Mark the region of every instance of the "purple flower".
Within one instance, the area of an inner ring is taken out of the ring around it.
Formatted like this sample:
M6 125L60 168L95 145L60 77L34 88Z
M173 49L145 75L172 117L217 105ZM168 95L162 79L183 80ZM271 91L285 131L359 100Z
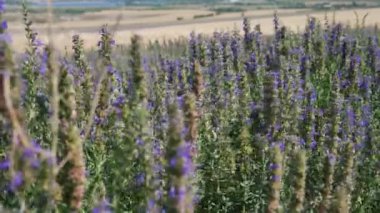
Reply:
M188 127L184 127L181 131L181 137L184 138L185 138L185 137L189 132L189 128Z
M355 114L353 109L351 108L353 107L348 106L350 107L347 107L346 111L348 124L350 128L350 129L354 127L355 123Z
M33 169L38 169L39 168L41 164L39 159L35 158L35 159L30 160L30 164Z
M6 20L3 20L1 23L1 28L4 30L8 29L8 24Z
M148 111L152 111L153 110L155 106L155 102L151 100L149 100L147 104L147 109Z
M317 99L317 93L315 88L312 89L311 98L311 103L315 103Z
M169 197L171 198L175 198L176 195L175 188L174 186L171 186L169 192Z
M148 207L147 212L149 212L153 211L155 204L156 203L154 199L149 199L148 203Z
M257 69L257 60L255 52L254 54L253 52L250 56L250 58L248 62L246 64L246 71L251 74L255 73Z
M331 166L334 166L336 163L336 157L332 152L331 154L328 150L327 155L328 159Z
M279 132L281 129L282 128L281 123L276 123L274 126L274 130L275 132Z
M273 170L281 168L281 165L275 163L271 163L269 166L270 169Z
M184 106L184 101L185 103L184 98L184 96L182 95L183 96L178 96L177 99L179 108L183 108Z
M11 34L5 33L1 34L0 35L0 41L2 41L9 44L10 43L12 42L12 39L10 35Z
M22 172L18 171L13 177L10 183L10 187L9 185L10 190L14 192L15 191L22 185L24 180L23 181L23 176Z
M305 55L303 55L300 60L301 60L300 65L300 71L303 76L305 76L307 71L307 64L309 60L309 56Z
M363 148L364 148L365 144L363 143L357 143L359 144L355 144L353 149L356 151L358 151Z
M5 160L0 162L0 170L5 170L9 169L10 165L10 160L9 159L5 159Z
M365 92L367 93L369 89L369 86L371 82L371 78L368 76L364 76L359 83L359 88Z
M36 39L33 43L34 46L39 47L43 46L44 44L40 39Z
M302 138L300 138L299 143L300 146L305 146L306 143L304 139Z
M172 167L176 167L177 163L177 158L173 157L175 158L170 159L169 165Z
M139 146L143 146L144 145L144 141L143 140L141 137L137 137L136 141L136 145Z
M111 39L109 43L111 46L115 46L116 44L115 40L113 39Z
M57 161L57 159L53 157L52 153L50 152L48 152L44 154L48 155L47 156L46 160L47 160L48 165L51 166L56 165Z
M95 125L97 125L101 124L101 120L96 114L94 117L94 121Z
M136 184L139 185L143 185L143 184L145 181L145 174L143 173L141 173L137 175L136 178Z
M48 56L47 51L45 51L42 53L41 60L40 70L39 70L41 75L45 75L47 71Z
M5 10L5 0L0 0L0 13L3 13Z
M317 148L317 142L313 139L310 145L310 147L313 151L314 150Z
M285 143L282 141L278 141L280 142L275 142L271 144L271 148L273 148L277 146L279 147L281 152L284 152L286 147L285 148ZM267 136L270 141L272 137L271 135L267 135Z
M192 163L190 158L188 157L187 157L183 159L183 163L182 172L183 174L187 175L191 174L192 170L193 166L192 168Z
M93 209L92 212L93 213L110 213L112 212L109 206L109 204L107 200L105 199L103 199L98 205L98 206Z
M281 181L281 176L279 175L272 175L271 180L275 182Z
M31 148L25 148L23 152L23 157L26 158L33 158L36 154L36 152Z
M107 72L110 74L114 74L115 73L115 69L114 68L111 64L107 66Z
M232 40L230 46L231 44L231 49L234 60L237 60L239 53L239 43L238 39L234 37Z
M181 186L178 190L178 199L180 202L184 202L186 198L186 193L187 191L185 186Z
M113 105L114 107L121 108L125 103L125 97L122 95L121 95L117 97L115 101L114 99Z
M301 48L297 47L292 49L288 52L292 55L300 55L304 52L303 51Z
M163 166L159 164L154 164L153 167L153 172L157 174L161 172L163 170Z
M160 145L159 140L155 139L153 142L153 155L157 157L158 157L162 154Z

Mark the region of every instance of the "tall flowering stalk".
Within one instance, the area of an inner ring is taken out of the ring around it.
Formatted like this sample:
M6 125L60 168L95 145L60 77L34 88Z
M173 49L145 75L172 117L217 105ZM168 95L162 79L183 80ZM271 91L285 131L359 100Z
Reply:
M7 37L6 30L7 26L6 21L1 18L4 11L4 1L0 1L0 20L2 24L0 28L0 37L4 38L0 42L0 51L1 55L0 62L0 109L2 125L8 122L8 126L2 126L10 132L6 135L1 136L12 143L6 144L9 148L8 154L5 160L1 162L1 166L0 170L8 170L7 174L11 178L7 187L8 194L17 196L16 204L21 211L28 211L30 207L27 196L29 193L40 198L48 197L53 203L59 199L59 190L55 184L55 179L49 181L49 178L55 178L56 167L52 167L52 162L55 162L55 156L52 152L44 150L36 141L31 140L29 135L24 126L24 118L23 113L20 108L20 85L19 76L15 75L15 70L10 49L10 40L5 38ZM38 192L30 190L34 183L44 185L47 181L54 184L52 185L49 184L41 190L43 194L42 196ZM35 207L38 208L42 206L46 209L47 205L43 204ZM44 176L48 172L48 177ZM51 173L54 176L49 176Z
M264 88L263 109L264 107L263 114L265 125L265 129L269 132L267 133L272 135L275 131L274 128L278 121L279 108L278 89L278 76L279 78L277 71L268 71L265 76L264 83Z
M182 127L183 129L182 119L179 113L176 103L172 103L174 104L169 105L168 111L169 117L169 125L167 133L168 135L168 142L166 150L166 157L168 177L167 188L167 200L165 206L168 212L193 212L192 201L191 197L189 197L188 188L188 173L191 169L191 165L189 161L189 151L181 135Z
M293 167L294 166L292 173L293 177L292 183L293 193L291 200L291 202L289 208L290 212L302 212L304 209L305 194L306 176L306 154L305 150L300 149L296 149L294 152L294 157L293 155L291 161L290 165Z
M198 47L198 59L201 66L206 66L207 60L207 54L206 49L207 51L207 46L205 44L205 40L203 35L201 34L199 34L198 37L198 45L197 43Z
M47 141L48 134L46 130L48 126L48 119L46 115L47 108L43 106L47 105L46 95L42 92L45 88L41 85L41 81L45 78L42 74L47 70L46 62L47 64L47 52L42 50L43 44L37 37L38 33L32 29L32 23L29 17L29 12L25 4L23 4L23 17L25 28L26 37L28 41L28 47L26 51L26 59L23 63L22 68L22 76L24 85L23 92L24 95L22 105L25 111L24 113L28 129L32 136L37 139L41 139L43 141Z
M330 103L331 101L331 106L329 110L329 123L330 127L327 138L325 142L326 150L324 166L324 185L322 191L322 200L319 207L320 211L324 212L328 211L330 205L332 188L333 180L334 182L335 167L337 155L338 141L340 140L339 136L340 118L341 103L340 88L339 84L340 80L337 74L333 76L331 96Z
M201 99L202 94L204 89L204 82L201 67L199 62L197 61L195 61L194 68L194 72L192 88L193 93L194 93L197 100L198 101L202 100Z
M338 187L335 192L334 195L334 199L332 199L332 203L330 211L333 212L347 213L350 212L349 205L348 207L349 197L347 196L347 192L345 188L346 187Z
M282 164L283 159L283 155L280 147L277 143L272 149L272 162L270 167L272 168L271 177L270 183L271 182L270 188L268 205L267 212L271 212L270 213L279 211L282 208L280 202L280 197L281 183L283 171Z
M244 40L244 47L246 54L250 54L253 49L253 33L251 31L251 27L249 19L246 17L244 17L243 20L243 25L244 37L243 42Z
M149 208L149 202L154 199L152 183L152 167L153 165L151 155L153 148L151 137L148 127L149 119L147 107L148 107L145 74L142 67L140 48L140 37L136 35L131 38L131 45L129 49L129 65L131 69L130 85L124 89L125 94L128 98L127 102L122 108L122 117L123 127L121 141L118 146L109 151L116 153L128 153L127 155L119 156L115 156L116 165L121 165L128 161L129 166L124 169L122 173L124 177L117 176L117 178L126 178L130 181L127 186L130 190L126 191L118 187L120 179L114 179L112 182L112 190L116 192L125 194L122 199L125 203L118 203L119 208L128 208L137 211L143 211Z
M107 26L103 26L100 31L101 38L98 44L98 54L99 60L96 64L98 68L99 76L97 80L96 92L98 92L98 98L91 102L94 106L94 110L87 115L86 125L84 130L85 134L84 137L90 136L91 141L93 141L92 147L87 150L93 155L93 162L96 168L97 169L93 171L95 176L101 175L104 171L104 165L106 161L106 136L110 129L111 125L108 121L108 116L110 116L109 108L113 91L111 90L113 81L112 64L111 58L113 38L111 34L108 30ZM89 186L87 192L92 195L94 191L100 189L104 184L102 178L89 179ZM84 118L83 114L79 112L79 117ZM92 123L94 125L87 126ZM83 63L81 66L85 66Z
M93 96L93 79L91 71L87 61L86 60L84 51L83 42L79 35L74 35L72 38L73 45L72 48L74 51L73 55L75 63L79 70L79 74L78 78L82 77L80 87L78 87L78 103L79 115L80 121L87 120L90 115L88 114L91 110L91 104Z
M184 114L184 125L186 130L185 140L188 144L186 145L190 146L192 159L195 159L197 155L197 145L198 125L197 127L198 114L197 109L195 103L195 98L194 96L190 94L186 94L184 98L183 108Z
M63 199L72 210L76 211L81 209L83 198L84 200L86 177L85 164L82 140L77 125L77 118L78 114L76 108L75 91L73 87L73 76L68 75L67 70L61 70L61 73L59 85L59 91L61 95L60 102L60 110L59 114L60 124L59 136L60 140L64 142L65 150L64 154L69 156L69 159L59 175L59 182L62 186L63 190Z

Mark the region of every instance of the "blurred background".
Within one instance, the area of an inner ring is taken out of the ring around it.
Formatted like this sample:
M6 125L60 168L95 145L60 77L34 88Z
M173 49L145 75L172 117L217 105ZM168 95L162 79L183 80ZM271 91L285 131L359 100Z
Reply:
M77 1L71 0L55 0L53 4L54 8L54 37L58 42L58 48L63 49L71 43L71 35L80 34L85 41L85 48L91 48L97 44L99 28L104 24L115 25L115 38L118 44L123 44L129 41L129 37L133 34L143 35L144 41L155 40L162 40L166 38L175 38L182 36L187 38L191 31L199 33L211 34L215 31L227 31L241 28L243 15L251 20L253 25L261 24L263 35L270 35L274 32L272 28L273 11L277 10L281 21L294 31L303 31L300 27L305 25L307 16L313 16L322 21L327 17L331 22L335 16L336 21L355 26L357 17L361 20L368 13L365 21L367 26L374 26L377 21L376 14L380 13L380 0L350 1L300 0L92 0ZM23 50L26 40L24 36L21 7L23 0L8 0L6 19L10 22L9 29L12 34L14 49ZM26 2L30 10L34 28L39 32L42 39L47 39L44 35L47 21L46 14L46 0L27 0Z

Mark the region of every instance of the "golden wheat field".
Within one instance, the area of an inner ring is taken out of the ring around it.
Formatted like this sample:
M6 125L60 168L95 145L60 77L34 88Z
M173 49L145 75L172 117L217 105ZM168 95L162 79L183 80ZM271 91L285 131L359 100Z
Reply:
M239 12L233 13L225 13L202 18L194 19L194 16L212 14L213 12L203 8L195 8L179 9L151 10L142 8L137 10L133 9L108 10L95 12L91 12L73 16L65 15L60 16L59 19L55 20L53 26L55 46L63 50L63 49L71 44L71 35L80 34L85 40L85 47L90 48L95 46L99 37L97 33L98 29L104 24L110 25L111 29L115 29L115 39L118 44L123 44L129 41L129 37L133 34L139 34L145 39L143 41L168 39L183 36L187 37L192 30L201 33L210 34L215 31L225 31L241 28L242 20L243 15L249 17L253 25L260 24L262 31L265 35L270 35L273 31L272 22L273 10L253 10L247 11L243 14ZM333 11L326 12L303 9L298 10L292 9L282 9L278 11L281 23L284 24L293 31L302 31L301 26L304 26L307 16L313 16L323 21L326 15L331 20L334 15ZM380 13L380 8L367 9L347 10L335 11L335 18L337 22L354 25L356 22L355 10L361 19L367 12L366 25L370 26L376 24L378 20L376 15ZM23 50L26 40L24 36L21 14L13 13L9 27L13 40L13 45L16 50ZM32 26L40 33L42 39L47 40L46 35L47 23L36 23ZM40 20L44 20L44 14L36 14Z

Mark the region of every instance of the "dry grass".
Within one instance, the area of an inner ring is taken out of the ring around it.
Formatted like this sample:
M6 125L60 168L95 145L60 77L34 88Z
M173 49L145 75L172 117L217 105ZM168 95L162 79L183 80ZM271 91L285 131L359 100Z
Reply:
M161 40L167 38L175 38L179 36L188 36L190 32L194 30L201 33L210 34L216 30L221 31L231 30L235 28L241 29L241 13L227 13L199 19L193 19L194 15L210 14L211 12L206 9L193 9L149 10L145 9L135 10L126 9L124 10L111 10L87 13L77 16L65 16L62 20L55 23L53 27L55 42L62 51L65 46L70 46L72 35L78 33L85 39L85 46L88 48L95 46L99 37L97 33L98 29L104 24L114 24L118 17L121 17L120 26L114 37L118 44L124 44L128 42L131 35L135 33L141 35L146 41L156 39ZM313 16L321 20L324 20L325 12L320 11L300 10L278 10L281 22L294 31L303 30L298 28L304 25L308 15ZM246 11L245 16L250 17L253 25L257 24L261 24L263 33L268 35L273 33L272 18L273 10ZM17 14L9 14L12 19L10 24L10 29L14 41L13 46L18 51L24 50L25 40L21 18L17 18ZM353 10L336 11L336 21L346 23L355 24L356 20ZM360 17L369 12L366 23L370 25L377 23L376 15L380 12L380 8L372 9L360 9L356 10ZM40 34L44 41L46 38L46 24L37 24L33 26ZM331 20L333 12L328 12L327 15ZM182 17L183 21L177 21L177 17Z

